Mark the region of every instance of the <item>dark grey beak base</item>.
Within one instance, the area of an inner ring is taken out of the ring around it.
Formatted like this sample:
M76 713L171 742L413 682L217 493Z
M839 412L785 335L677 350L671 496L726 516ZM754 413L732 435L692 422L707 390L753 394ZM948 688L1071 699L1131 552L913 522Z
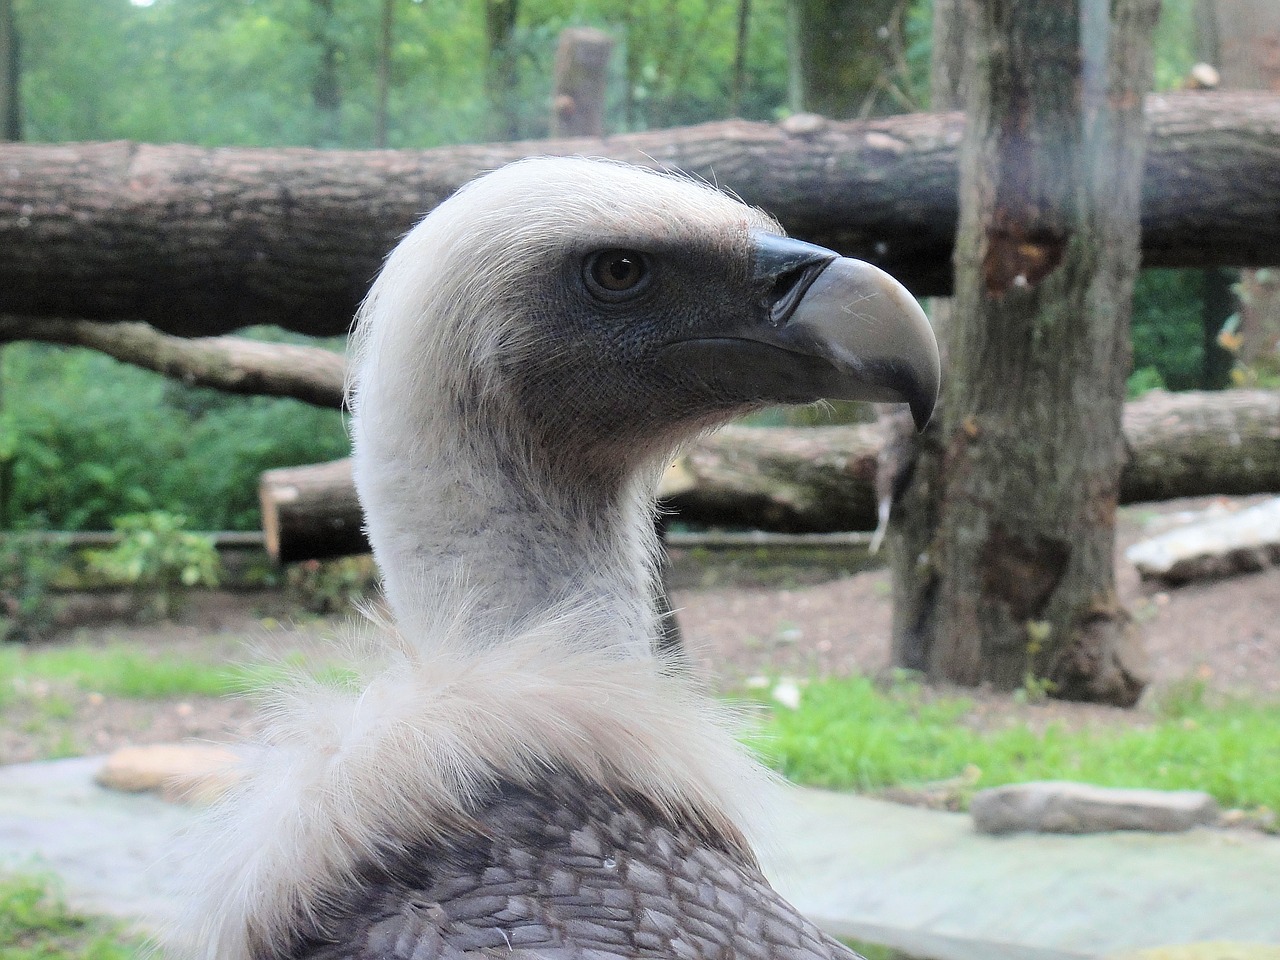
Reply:
M765 291L769 323L737 334L791 355L784 364L809 379L814 399L839 399L907 402L919 430L924 428L932 414L940 387L940 363L936 340L924 312L907 290L888 274L869 263L842 257L824 248L771 234L754 234L753 278ZM798 358L806 358L811 362L796 364Z

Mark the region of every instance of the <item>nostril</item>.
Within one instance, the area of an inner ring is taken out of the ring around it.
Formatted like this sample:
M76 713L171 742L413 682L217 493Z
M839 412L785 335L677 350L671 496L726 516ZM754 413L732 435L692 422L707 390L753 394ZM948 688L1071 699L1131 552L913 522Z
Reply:
M768 296L770 318L774 325L783 325L789 320L812 284L828 265L830 261L824 261L800 266L782 272L773 281Z

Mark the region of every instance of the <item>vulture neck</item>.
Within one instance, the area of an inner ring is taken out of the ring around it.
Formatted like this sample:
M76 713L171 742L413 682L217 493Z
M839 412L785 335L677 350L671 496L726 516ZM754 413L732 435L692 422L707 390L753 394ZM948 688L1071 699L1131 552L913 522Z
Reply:
M477 426L464 430L452 423L390 425L384 421L375 438L357 436L356 476L375 556L382 572L387 600L403 630L449 618L468 646L487 647L572 608L577 620L588 610L601 626L591 632L592 642L647 657L658 630L654 601L656 538L653 523L654 500L661 468L586 477L580 463L552 465L548 457L530 454L528 443L512 442L501 431ZM418 437L418 443L396 442L403 437Z

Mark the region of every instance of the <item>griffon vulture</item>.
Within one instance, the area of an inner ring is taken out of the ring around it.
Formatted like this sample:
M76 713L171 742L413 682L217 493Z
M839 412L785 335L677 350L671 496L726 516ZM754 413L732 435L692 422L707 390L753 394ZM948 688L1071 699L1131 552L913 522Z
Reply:
M653 656L654 488L680 443L736 415L767 405L833 398L907 402L919 425L929 418L938 389L939 360L928 321L903 288L876 268L785 237L772 219L703 184L609 162L539 158L514 164L472 182L428 215L393 251L358 315L350 389L356 478L390 613L374 630L381 663L354 689L296 685L279 694L247 787L216 811L191 862L196 879L184 938L189 952L216 960L515 958L820 959L850 955L778 897L756 867L748 831L765 777L735 741L733 721L686 674Z

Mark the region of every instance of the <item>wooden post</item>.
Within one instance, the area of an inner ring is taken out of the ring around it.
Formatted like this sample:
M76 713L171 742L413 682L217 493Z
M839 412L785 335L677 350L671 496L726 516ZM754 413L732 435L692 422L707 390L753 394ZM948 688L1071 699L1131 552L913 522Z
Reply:
M555 65L555 83L553 93L551 126L552 136L601 136L604 132L604 113L608 67L615 41L607 34L594 28L570 28L561 32Z

